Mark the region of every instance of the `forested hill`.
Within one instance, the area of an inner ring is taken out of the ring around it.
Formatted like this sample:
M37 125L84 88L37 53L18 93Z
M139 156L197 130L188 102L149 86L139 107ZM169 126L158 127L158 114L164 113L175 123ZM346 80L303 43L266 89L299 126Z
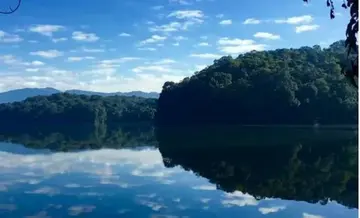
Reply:
M81 95L76 95L65 93L61 93L48 96L40 96L28 98L24 101L4 104L0 104L0 119L3 124L32 124L36 125L43 124L67 124L80 123L101 124L134 122L143 121L152 121L154 117L156 108L157 100L138 97L110 96L108 97Z
M297 49L279 49L270 51L252 52L240 55L234 59L230 56L226 56L214 61L214 64L198 72L189 78L184 78L180 83L166 82L160 95L156 117L159 124L220 123L259 124L353 124L357 124L357 90L347 81L341 73L341 65L347 59L343 41L338 41L326 49L321 49L320 46L304 47Z

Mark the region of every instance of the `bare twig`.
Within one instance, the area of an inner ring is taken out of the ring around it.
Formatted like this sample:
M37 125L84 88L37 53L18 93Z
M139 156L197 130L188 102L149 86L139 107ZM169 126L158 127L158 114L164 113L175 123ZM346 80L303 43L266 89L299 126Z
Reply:
M15 8L13 9L10 5L9 10L10 11L0 11L0 14L11 14L18 10L21 4L21 1L23 0L17 0L17 4Z

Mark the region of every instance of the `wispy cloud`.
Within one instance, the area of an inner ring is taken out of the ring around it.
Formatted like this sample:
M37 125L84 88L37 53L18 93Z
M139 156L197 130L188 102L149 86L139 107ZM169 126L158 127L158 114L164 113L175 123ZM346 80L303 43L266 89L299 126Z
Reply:
M287 207L283 206L276 206L274 207L266 207L268 208L263 207L259 208L259 210L262 214L266 214L278 212L278 211L283 210Z
M257 44L254 40L244 39L237 39L239 38L232 39L225 37L218 39L219 50L227 54L236 54L249 52L255 50L256 50L260 51L265 49L266 45L262 44Z
M62 38L53 38L52 40L54 43L63 42L68 40L68 38L64 37L60 37Z
M184 0L169 0L169 2L177 3L181 5L190 5L192 4L188 1Z
M313 25L305 25L297 26L295 27L295 31L296 33L300 33L304 32L313 31L319 29L320 26L315 24Z
M227 198L221 201L223 205L227 207L236 206L242 207L245 206L254 206L258 204L258 201L252 196L248 194L245 194L239 191L236 191L232 193L226 193L225 196Z
M151 9L156 10L160 10L164 8L164 6L162 5L159 5L151 7Z
M29 31L32 32L37 33L42 35L51 37L53 34L54 33L63 30L65 30L65 27L60 25L51 25L48 24L44 25L34 25L30 27L29 26Z
M187 40L189 38L182 36L176 36L175 35L174 40L179 41Z
M10 34L6 32L0 30L0 42L5 43L15 43L23 41L23 39L18 35L14 34Z
M223 20L218 23L221 25L231 25L232 24L232 20L228 19L227 20Z
M221 57L222 56L218 54L206 53L193 53L195 54L190 54L190 57L205 59L217 59Z
M254 18L249 18L247 19L242 23L246 25L247 24L260 24L261 22L262 21Z
M280 24L286 23L284 24L300 24L311 23L313 21L313 17L310 15L304 15L302 16L297 16L291 17L284 19L278 19L273 22Z
M95 59L94 57L90 56L86 56L82 57L68 57L67 60L69 62L78 62L84 60L91 60Z
M105 49L91 48L82 48L83 53L84 52L91 53L100 53L105 52Z
M254 34L254 37L257 38L261 38L265 39L274 40L280 39L280 35L270 33L266 32L258 32Z
M204 15L202 11L200 10L177 10L179 11L175 11L169 14L168 17L175 17L179 19L199 19L204 18Z
M205 42L201 42L197 44L197 46L204 47L208 47L211 45L209 43Z
M303 218L325 218L323 216L310 214L308 213L303 213Z
M175 32L181 30L179 29L184 29L184 25L178 22L172 22L170 23L158 26L153 26L149 27L149 31L154 32Z
M93 211L96 207L97 206L89 205L75 205L77 206L72 206L68 208L69 215L72 216L77 216L84 213L89 213Z
M164 59L154 62L152 63L158 65L171 64L176 63L176 61L172 59L166 58L168 59Z
M124 33L120 33L119 36L122 37L130 37L131 35L131 34L123 32Z
M199 185L201 186L196 186L192 187L192 189L199 190L209 191L216 190L216 186L212 185Z
M147 44L160 42L165 40L168 38L165 36L153 35L149 38L144 40L139 43L140 45L144 45Z
M45 50L47 51L42 51L30 52L30 55L39 56L44 58L48 58L49 59L59 57L63 55L63 52L56 50Z
M153 51L151 52L158 50L156 48L150 47L139 47L138 50L145 51Z
M99 38L96 34L92 33L85 33L80 31L76 31L72 33L72 39L76 40L77 41L90 42L94 42L99 40Z
M224 17L224 14L218 14L217 13L216 18L218 18L220 19Z

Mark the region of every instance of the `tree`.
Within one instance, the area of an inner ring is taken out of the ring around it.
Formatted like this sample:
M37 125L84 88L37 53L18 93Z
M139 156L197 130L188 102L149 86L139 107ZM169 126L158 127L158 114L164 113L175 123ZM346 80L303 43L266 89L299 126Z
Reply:
M356 81L358 80L358 46L357 42L358 26L358 0L342 0L344 1L342 5L341 6L346 9L349 8L350 18L350 20L347 26L346 30L346 34L345 47L347 47L348 51L348 56L349 56L351 52L355 53L354 57L350 59L351 63L351 67L347 69L343 69L343 73L349 78L352 84L353 85L357 88L358 86ZM328 7L330 8L330 18L333 19L335 18L335 7L333 1L334 0L327 0L326 2ZM307 3L310 0L302 0Z
M18 10L21 4L21 1L23 0L17 0L17 6L16 4L15 8L11 7L12 6L9 6L9 10L0 11L0 14L11 14Z

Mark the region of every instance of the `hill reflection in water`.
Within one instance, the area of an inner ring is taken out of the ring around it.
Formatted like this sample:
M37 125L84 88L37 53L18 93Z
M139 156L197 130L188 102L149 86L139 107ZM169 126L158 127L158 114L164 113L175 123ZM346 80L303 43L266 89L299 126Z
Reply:
M357 173L357 132L352 130L276 128L253 127L249 128L237 127L225 127L179 128L165 127L155 128L150 125L140 125L111 126L79 126L56 128L0 128L0 159L2 159L0 185L0 217L22 217L32 215L42 215L54 217L63 217L75 215L118 217L120 213L124 217L202 217L233 217L234 213L246 217L261 217L265 214L280 217L357 217L358 178Z

